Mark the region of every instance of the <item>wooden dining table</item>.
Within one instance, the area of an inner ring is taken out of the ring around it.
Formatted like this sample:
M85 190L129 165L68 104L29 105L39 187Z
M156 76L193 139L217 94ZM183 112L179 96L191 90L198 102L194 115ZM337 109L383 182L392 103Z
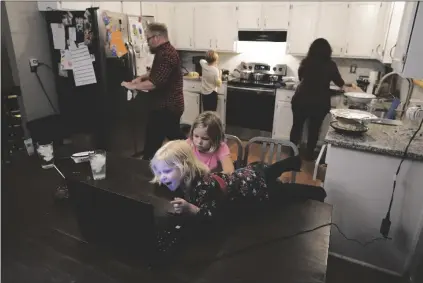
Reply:
M279 207L256 213L252 210L231 219L230 225L218 225L213 229L204 233L194 241L181 245L168 264L157 267L152 271L140 265L141 282L161 282L165 279L177 282L325 282L328 256L332 207L328 204L309 200L310 201L282 202ZM169 202L173 194L165 188L150 183L152 175L148 162L138 159L122 157L107 152L106 165L106 179L97 181L93 180L88 162L76 164L69 158L62 158L55 163L66 178L87 183L98 188L141 202L149 201L153 205L158 216L164 217L171 206ZM71 236L80 237L77 227L70 225L66 226L64 221L58 220L58 229ZM160 274L156 279L153 274Z

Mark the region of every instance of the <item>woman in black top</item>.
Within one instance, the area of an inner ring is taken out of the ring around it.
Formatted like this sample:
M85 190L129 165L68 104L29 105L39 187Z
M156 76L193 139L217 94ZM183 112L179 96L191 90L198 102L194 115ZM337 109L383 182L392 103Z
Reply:
M311 43L307 56L301 62L298 72L300 83L292 99L293 123L290 135L290 139L294 144L298 145L300 141L305 121L309 120L308 131L307 149L304 157L307 160L312 160L315 147L316 147L320 129L323 121L330 110L330 82L333 81L338 87L344 87L344 82L335 63L331 60L332 50L330 44L326 39L320 38Z

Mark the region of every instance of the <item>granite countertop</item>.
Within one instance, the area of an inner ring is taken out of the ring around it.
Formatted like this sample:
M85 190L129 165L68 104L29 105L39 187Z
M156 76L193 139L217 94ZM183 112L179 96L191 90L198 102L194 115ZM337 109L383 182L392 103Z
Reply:
M364 151L400 157L401 158L408 143L416 129L412 129L406 126L396 126L373 124L368 125L369 130L360 137L353 137L344 135L337 133L331 126L325 138L325 142L339 147ZM407 158L415 160L419 160L423 161L423 128L415 137L408 148Z

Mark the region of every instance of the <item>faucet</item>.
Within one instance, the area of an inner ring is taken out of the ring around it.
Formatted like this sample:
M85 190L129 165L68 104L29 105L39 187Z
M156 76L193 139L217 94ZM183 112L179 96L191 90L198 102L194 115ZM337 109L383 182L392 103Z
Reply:
M401 117L401 119L404 114L405 110L408 106L414 86L412 80L408 78L404 78L407 80L408 84L408 90L405 102L403 103ZM382 77L377 88L375 92L375 96L378 96L380 91L381 86L385 79L393 75L397 75L402 78L401 74L397 72L394 71L386 74Z

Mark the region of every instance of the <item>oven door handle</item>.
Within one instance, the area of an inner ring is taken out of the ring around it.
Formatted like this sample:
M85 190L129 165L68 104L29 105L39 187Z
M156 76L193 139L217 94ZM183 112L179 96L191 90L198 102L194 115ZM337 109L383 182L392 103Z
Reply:
M229 86L226 88L231 89L242 90L256 92L262 92L275 93L275 90L273 89L256 88L239 87L233 86Z

